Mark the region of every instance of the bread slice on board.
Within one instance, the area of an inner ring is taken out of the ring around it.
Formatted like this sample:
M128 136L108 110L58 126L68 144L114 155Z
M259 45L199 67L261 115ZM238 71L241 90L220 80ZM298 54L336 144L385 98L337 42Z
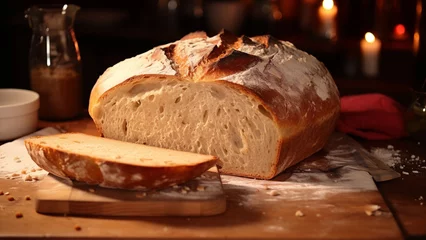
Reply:
M162 188L188 181L200 175L215 165L218 161L217 157L193 153L172 150L126 142L78 133L65 133L54 135L33 137L25 140L25 145L29 154L35 163L52 174L62 178L67 178L105 187L138 190L145 190Z
M339 92L333 79L326 67L313 56L297 48L291 43L268 36L247 37L243 36L239 37L224 31L215 36L209 37L201 33L191 34L180 40L156 47L151 50L131 58L126 59L107 69L98 79L91 92L89 107L89 112L97 127L104 137L154 146L218 156L223 163L221 173L265 179L270 179L323 148L334 129L340 110Z

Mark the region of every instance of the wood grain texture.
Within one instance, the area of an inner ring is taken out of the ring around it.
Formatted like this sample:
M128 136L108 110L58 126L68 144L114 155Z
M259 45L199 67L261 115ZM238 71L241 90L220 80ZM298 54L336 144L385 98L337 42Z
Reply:
M317 200L283 201L271 202L263 201L264 192L253 197L259 203L251 206L240 205L242 199L247 198L248 193L243 189L224 188L227 196L227 211L219 215L204 217L126 217L113 216L105 217L40 214L35 211L35 198L37 189L41 182L31 183L14 180L6 180L0 179L0 190L9 191L17 200L10 203L5 196L0 196L0 237L28 237L32 239L48 237L53 239L57 238L80 239L94 238L105 239L190 239L198 238L217 239L366 239L403 239L400 231L388 208L378 192L374 191L351 193L332 194L323 199ZM379 205L386 214L379 216L368 216L365 212L365 206L370 204ZM297 209L304 213L303 217L294 216ZM15 216L16 212L21 212L24 216L18 220ZM295 194L303 195L306 190L298 189ZM34 199L27 202L24 198L28 194ZM83 229L77 232L74 228L77 224Z
M363 142L364 146L368 149L377 147L386 148L390 145L396 150L401 150L400 155L401 163L396 164L395 169L401 174L401 178L390 181L377 183L378 189L386 200L387 204L394 213L396 219L401 227L405 237L408 239L413 238L426 239L426 141L408 138L397 141L385 141ZM412 159L413 155L420 160ZM408 175L404 174L403 172L407 173Z
M36 211L40 213L51 214L83 215L90 216L207 216L221 214L226 210L226 201L220 178L215 166L209 171L203 174L199 177L184 184L162 190L148 192L120 190L88 185L84 183L62 179L52 175L46 176L41 182L37 192L36 203Z
M405 239L395 220L395 215L391 214L384 200L379 192L371 191L332 193L318 199L303 198L296 201L287 199L271 202L265 200L265 196L271 197L261 190L254 195L245 188L237 188L224 182L223 185L227 203L227 210L222 214L205 217L158 217L154 216L138 217L128 217L112 216L108 217L55 215L37 213L35 197L41 181L32 183L13 180L0 179L0 191L7 191L17 199L12 202L8 201L6 196L0 196L0 237L15 237L20 238L29 237L33 239L48 237L54 239L88 239L92 238L103 239L186 239L202 238L207 239L359 239ZM410 216L413 212L404 211L409 207L420 206L418 202L399 199L394 199L398 203L395 207L406 206L396 211L396 217L404 215L405 221L420 221L415 224L418 229L423 221L420 216ZM96 131L89 119L83 119L81 123L82 129L77 122L68 123L44 123L44 126L60 125L67 129L96 135ZM367 205L379 205L384 214L377 216L368 216L365 211ZM300 196L311 196L312 192L308 189L294 189L293 194ZM245 198L257 203L250 205L242 204ZM303 217L294 216L297 209L304 213ZM16 212L21 212L24 216L18 220L15 216ZM25 195L30 195L34 199L26 202ZM406 185L402 186L398 185L396 191L401 191ZM81 232L74 229L76 225L81 226ZM389 181L390 189L393 181Z

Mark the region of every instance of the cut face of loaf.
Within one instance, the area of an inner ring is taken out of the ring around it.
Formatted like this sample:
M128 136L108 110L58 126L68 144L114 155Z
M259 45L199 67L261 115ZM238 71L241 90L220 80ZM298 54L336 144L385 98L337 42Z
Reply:
M182 39L153 49L137 56L124 60L109 68L100 76L92 90L89 105L89 113L103 137L174 149L214 155L221 159L222 166L221 173L265 179L271 179L279 173L323 148L334 128L339 115L340 107L339 93L333 79L324 65L312 56L298 49L290 43L267 36L248 37L244 36L238 37L226 31L209 38L203 33L190 34Z
M110 138L191 152L206 153L221 157L223 167L222 171L237 173L248 176L266 176L271 174L271 166L276 158L279 147L280 133L271 116L260 101L249 95L232 85L225 82L205 82L193 83L170 79L161 79L157 76L152 76L148 78L135 78L132 83L112 91L99 103L104 107L95 113L100 123L104 135Z
M55 135L32 137L24 141L29 154L35 163L52 174L62 178L67 178L105 187L138 190L145 190L162 188L188 181L200 175L216 164L217 158L213 156L171 150L120 141L77 133L67 133Z

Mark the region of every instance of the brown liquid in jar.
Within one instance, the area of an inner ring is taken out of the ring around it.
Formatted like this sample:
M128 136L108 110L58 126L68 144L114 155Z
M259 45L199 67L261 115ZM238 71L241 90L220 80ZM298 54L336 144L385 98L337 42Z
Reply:
M63 68L61 67L53 69L48 67L38 67L32 69L30 74L31 76L31 88L40 94L40 104L39 117L44 120L66 120L74 118L80 115L82 111L82 85L81 74L73 68Z

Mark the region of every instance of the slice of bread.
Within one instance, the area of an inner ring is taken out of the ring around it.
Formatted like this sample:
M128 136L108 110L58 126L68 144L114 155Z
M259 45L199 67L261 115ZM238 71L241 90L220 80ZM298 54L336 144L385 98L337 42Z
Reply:
M78 133L65 133L56 135L32 137L24 141L29 154L35 163L52 174L62 178L67 178L105 187L138 190L146 190L162 188L188 181L200 175L216 164L218 160L216 156L205 155L161 148L126 142Z

